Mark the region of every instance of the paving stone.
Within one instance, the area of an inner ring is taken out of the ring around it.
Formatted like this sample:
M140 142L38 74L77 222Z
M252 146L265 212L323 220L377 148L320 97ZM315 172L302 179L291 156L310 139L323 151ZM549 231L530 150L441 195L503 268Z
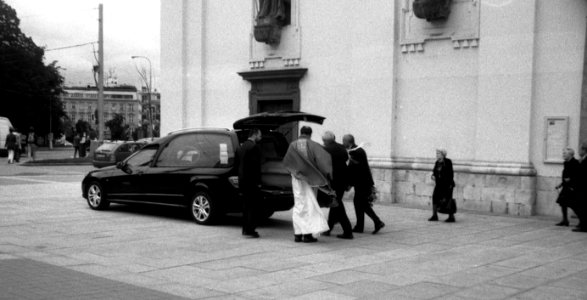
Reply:
M71 270L61 267L27 259L14 259L10 260L0 260L0 290L4 299L164 299L185 299L171 294L135 286L124 283Z
M370 280L360 280L340 286L335 287L328 289L328 291L339 294L349 295L355 297L369 297L369 295L380 294L398 288L394 285L382 282Z
M524 275L517 273L511 275L502 277L494 280L491 283L498 285L510 287L522 290L526 290L540 286L551 280L539 277L537 277Z
M520 292L520 290L513 288L501 286L490 284L481 284L455 293L455 295L466 298L471 299L506 299Z
M549 286L542 286L519 294L514 297L514 299L525 300L570 300L587 299L587 292L583 291L569 289Z

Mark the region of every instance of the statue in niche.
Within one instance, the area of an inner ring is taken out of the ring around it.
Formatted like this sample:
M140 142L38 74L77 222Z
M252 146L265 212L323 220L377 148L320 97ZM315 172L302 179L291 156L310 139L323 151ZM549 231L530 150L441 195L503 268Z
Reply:
M415 16L422 19L425 19L429 22L446 20L450 14L450 10L451 0L414 0L412 7L414 12Z
M291 4L289 0L260 0L257 2L259 10L255 19L254 34L255 40L268 44L273 45L279 44L281 35L281 29L290 23L290 11Z

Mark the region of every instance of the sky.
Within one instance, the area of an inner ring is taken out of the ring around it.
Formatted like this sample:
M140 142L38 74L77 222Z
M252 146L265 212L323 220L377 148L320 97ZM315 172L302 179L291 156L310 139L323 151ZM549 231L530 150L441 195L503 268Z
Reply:
M153 87L158 88L160 52L160 0L155 0L3 0L15 10L20 20L21 31L32 39L39 46L52 49L98 41L98 5L102 2L104 10L104 30L105 78L110 73L115 73L119 84L130 84L138 87L144 86L137 72L136 67L149 69L149 63L144 59L131 59L131 56L144 56L150 58L152 65ZM45 52L45 64L56 60L67 85L94 85L92 66L97 63L94 57L92 45ZM98 50L97 43L94 50Z

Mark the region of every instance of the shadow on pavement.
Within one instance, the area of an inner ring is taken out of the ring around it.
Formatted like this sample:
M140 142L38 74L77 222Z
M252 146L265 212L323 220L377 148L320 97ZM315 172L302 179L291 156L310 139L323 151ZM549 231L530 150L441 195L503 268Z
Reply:
M179 220L191 223L196 224L191 218L186 208L144 204L136 205L116 204L112 203L108 211L111 212L129 214L139 214L159 218ZM238 213L231 213L221 217L221 218L211 225L212 226L242 227L242 214ZM260 227L268 227L279 228L284 227L291 228L291 221L279 219L273 217L271 218L260 221Z

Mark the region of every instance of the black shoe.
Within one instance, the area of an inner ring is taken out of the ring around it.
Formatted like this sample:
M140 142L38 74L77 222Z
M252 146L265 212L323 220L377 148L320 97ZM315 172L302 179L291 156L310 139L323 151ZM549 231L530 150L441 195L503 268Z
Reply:
M564 220L556 224L554 225L556 226L567 226L567 227L569 226L569 222Z
M585 228L576 228L571 231L575 232L587 232L587 229Z
M353 234L351 233L343 233L345 234L341 234L337 235L337 238L343 239L347 239L350 240L354 238Z
M456 221L454 217L452 216L445 220L446 223L454 223Z
M429 221L438 221L438 217L439 216L436 215L432 216L432 217L427 220Z
M299 243L297 242L302 242L302 235L300 234L298 235L294 235L294 242Z
M357 233L363 233L363 229L359 229L355 227L355 228L352 229L352 232Z
M243 236L246 236L252 238L258 238L261 236L257 233L259 232L254 231L252 232L243 232Z
M371 233L373 234L377 234L384 226L385 228L385 224L383 222L379 222L379 223L375 225L375 228L373 232Z
M303 236L303 242L306 243L313 243L319 241L310 234L308 234Z

